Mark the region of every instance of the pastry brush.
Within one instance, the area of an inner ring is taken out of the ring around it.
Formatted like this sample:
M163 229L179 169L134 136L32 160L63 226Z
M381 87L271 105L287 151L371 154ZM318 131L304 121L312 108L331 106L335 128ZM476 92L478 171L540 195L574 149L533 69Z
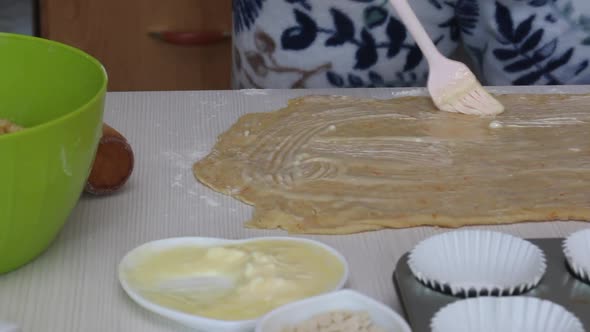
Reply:
M435 105L442 111L461 113L465 114L490 116L499 114L504 111L503 105L485 90L471 71L465 64L449 59L440 53L421 24L407 0L389 0L392 5L398 13L402 21L418 45L427 60L429 67L429 71L427 87Z

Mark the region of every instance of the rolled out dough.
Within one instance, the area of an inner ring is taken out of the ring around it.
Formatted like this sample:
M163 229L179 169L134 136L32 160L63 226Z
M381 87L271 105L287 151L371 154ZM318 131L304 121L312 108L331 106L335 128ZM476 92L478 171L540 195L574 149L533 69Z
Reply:
M381 229L431 225L454 227L473 225L555 220L590 220L590 95L498 95L507 110L495 118L484 118L437 111L427 97L410 97L387 100L370 100L331 96L304 97L290 101L288 107L274 112L247 114L221 136L210 154L193 166L194 173L198 180L215 190L233 196L255 207L254 217L246 225L257 228L281 228L295 233L342 234Z

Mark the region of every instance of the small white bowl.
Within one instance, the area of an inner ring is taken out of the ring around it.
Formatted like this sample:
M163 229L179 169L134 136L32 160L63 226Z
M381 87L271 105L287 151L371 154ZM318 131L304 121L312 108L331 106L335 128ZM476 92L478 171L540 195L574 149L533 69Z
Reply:
M345 289L309 298L291 303L280 307L272 311L259 320L255 332L280 332L283 328L300 323L320 314L332 311L367 311L375 324L383 329L387 332L412 332L406 321L397 313L383 304L371 298L352 290Z
M480 297L457 301L444 307L437 312L431 321L432 332L517 332L585 332L582 324L578 318L563 307L552 302L532 297L517 296L513 297Z
M335 249L320 242L308 239L289 237L259 237L239 240L235 240L216 238L194 237L180 237L160 240L146 243L130 251L120 262L118 272L119 281L122 287L131 299L144 308L148 310L192 328L205 332L250 332L254 330L258 319L228 321L230 320L218 320L190 314L179 311L159 305L145 298L138 292L133 287L126 279L124 271L135 263L137 258L142 257L147 252L154 252L185 245L195 245L204 247L208 247L232 244L238 244L264 240L271 240L292 241L310 244L317 246L326 250L332 254L340 261L343 266L343 273L341 278L334 288L326 291L325 293L341 289L347 282L349 275L349 267L345 258Z
M463 231L453 231L433 236L419 243L410 253L408 263L413 274L421 282L435 289L457 296L465 297L491 295L513 295L527 291L538 285L546 270L546 260L543 251L528 241L503 233L481 230L465 230Z
M0 321L0 332L21 332L21 330L18 326L11 323Z
M573 272L581 279L587 282L590 282L590 229L584 229L586 230L579 231L572 234L564 240L563 248L568 264Z

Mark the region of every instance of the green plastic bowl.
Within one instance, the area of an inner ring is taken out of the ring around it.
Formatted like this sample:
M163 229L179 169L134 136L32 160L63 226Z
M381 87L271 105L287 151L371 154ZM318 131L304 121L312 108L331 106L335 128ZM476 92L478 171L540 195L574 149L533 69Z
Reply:
M52 41L28 36L0 33L0 117L27 128L17 133L0 135L0 273L11 271L29 262L42 253L56 237L79 199L93 163L101 133L107 78L104 68L97 60L77 49Z

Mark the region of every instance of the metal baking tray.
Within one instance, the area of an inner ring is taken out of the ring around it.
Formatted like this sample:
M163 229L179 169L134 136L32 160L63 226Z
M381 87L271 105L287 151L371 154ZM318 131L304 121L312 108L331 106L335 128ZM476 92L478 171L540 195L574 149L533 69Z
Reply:
M547 261L547 272L537 287L520 295L527 296L532 296L552 301L563 306L577 316L582 322L586 330L590 332L590 285L576 278L569 270L562 248L563 239L559 238L550 239L526 239L537 245L544 251ZM446 305L463 298L448 295L432 289L422 284L413 276L407 262L409 253L405 253L398 262L393 275L393 282L395 286L407 320L414 332L430 332L430 321L437 311Z

